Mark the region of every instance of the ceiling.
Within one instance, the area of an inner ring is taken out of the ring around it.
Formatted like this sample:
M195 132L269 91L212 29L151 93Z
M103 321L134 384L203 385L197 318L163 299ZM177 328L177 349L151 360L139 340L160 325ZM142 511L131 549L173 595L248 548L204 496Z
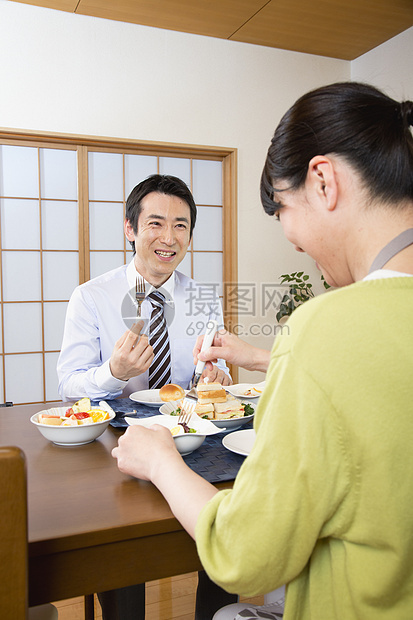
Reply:
M24 3L85 15L242 42L348 60L352 60L413 26L413 0L169 0L29 0Z

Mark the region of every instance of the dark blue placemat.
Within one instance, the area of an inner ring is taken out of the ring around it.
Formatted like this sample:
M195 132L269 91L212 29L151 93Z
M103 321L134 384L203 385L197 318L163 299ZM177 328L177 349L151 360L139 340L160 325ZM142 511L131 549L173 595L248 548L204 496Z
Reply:
M222 444L222 440L225 435L223 432L212 436L207 436L201 447L183 458L189 467L208 481L212 483L229 481L234 480L245 458L226 449ZM158 408L142 405L127 398L106 401L113 409L116 413L116 418L110 422L112 426L118 428L126 428L128 425L124 418L125 416L142 418L160 414ZM246 425L242 428L252 428L252 423ZM132 413L135 409L136 413Z
M191 469L208 481L212 483L234 480L245 458L230 451L222 445L222 438L226 435L223 433L215 435L207 436L201 447L190 454L184 457L184 460Z
M110 425L117 428L127 428L128 425L124 418L127 416L130 417L137 417L141 418L155 415L159 415L159 407L153 407L141 404L133 401L128 398L109 400L106 401L116 413L116 418L111 421Z

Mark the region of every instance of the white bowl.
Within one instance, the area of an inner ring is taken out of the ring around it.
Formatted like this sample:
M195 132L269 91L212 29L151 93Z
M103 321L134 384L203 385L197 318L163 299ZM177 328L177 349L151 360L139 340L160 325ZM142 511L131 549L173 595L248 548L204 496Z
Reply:
M46 410L43 410L31 416L30 420L38 429L43 436L50 441L58 445L71 446L83 445L92 442L97 438L105 431L109 424L116 414L111 410L107 409L110 417L104 421L91 424L75 426L56 426L38 423L38 415L44 414L64 416L68 407L57 407ZM103 406L98 408L103 409Z
M165 403L159 408L159 412L163 415L167 415L173 418L177 419L179 415L172 415L173 412L177 410L177 409L181 404L183 399L178 400L180 401L170 401L166 403Z
M240 428L252 420L254 416L254 414L248 416L244 416L241 418L235 418L219 420L214 420L213 423L215 425L219 428L221 432L225 431L230 432L234 431Z
M212 423L215 426L222 432L224 431L231 432L243 426L252 420L255 414L256 404L248 401L248 403L254 409L254 413L250 415L237 418L218 420L207 420L199 417L200 420ZM174 401L163 404L158 411L164 415L177 421L177 416L172 414L180 404L181 401ZM242 402L247 402L247 399L242 399Z
M180 435L174 436L175 443L178 450L182 456L188 455L202 445L206 436L216 434L220 432L218 428L208 420L204 420L193 414L188 424L189 427L195 429L196 433L187 433ZM169 415L157 415L144 418L134 418L124 417L129 425L139 425L147 427L157 424L164 426L170 429L178 425L178 417ZM166 403L167 406L172 403Z

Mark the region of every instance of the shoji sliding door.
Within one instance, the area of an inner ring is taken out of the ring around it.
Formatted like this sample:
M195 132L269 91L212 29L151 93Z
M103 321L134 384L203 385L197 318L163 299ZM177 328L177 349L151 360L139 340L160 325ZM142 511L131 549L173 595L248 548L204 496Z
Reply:
M55 367L61 340L67 301L73 289L79 282L79 269L77 153L75 149L58 148L52 149L33 146L2 145L0 161L1 258L1 337L0 400L20 402L33 402L58 399Z
M152 173L172 174L184 180L192 190L198 209L198 219L189 251L180 266L180 270L223 294L223 282L236 282L236 233L235 176L236 153L232 150L208 148L106 142L70 137L36 137L36 141L19 136L11 138L0 133L0 204L1 226L0 244L1 300L0 327L0 402L30 403L59 400L57 389L56 364L60 348L67 303L74 288L80 283L131 260L132 254L123 234L123 225L126 198L135 185Z

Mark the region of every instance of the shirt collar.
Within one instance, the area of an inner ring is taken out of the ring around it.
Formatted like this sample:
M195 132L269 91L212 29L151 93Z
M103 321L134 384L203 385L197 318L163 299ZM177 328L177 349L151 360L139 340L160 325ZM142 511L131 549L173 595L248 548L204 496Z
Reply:
M412 274L390 270L384 269L380 269L372 272L366 275L363 279L364 280L383 279L387 278L404 277L413 277Z
M158 290L164 294L165 298L165 303L172 306L174 305L174 297L176 277L175 272L173 272L166 282L157 289L145 280L146 286L146 296L154 290ZM139 272L136 269L133 257L131 261L127 266L126 273L129 290L133 289L133 292L135 289L136 281L136 277Z

